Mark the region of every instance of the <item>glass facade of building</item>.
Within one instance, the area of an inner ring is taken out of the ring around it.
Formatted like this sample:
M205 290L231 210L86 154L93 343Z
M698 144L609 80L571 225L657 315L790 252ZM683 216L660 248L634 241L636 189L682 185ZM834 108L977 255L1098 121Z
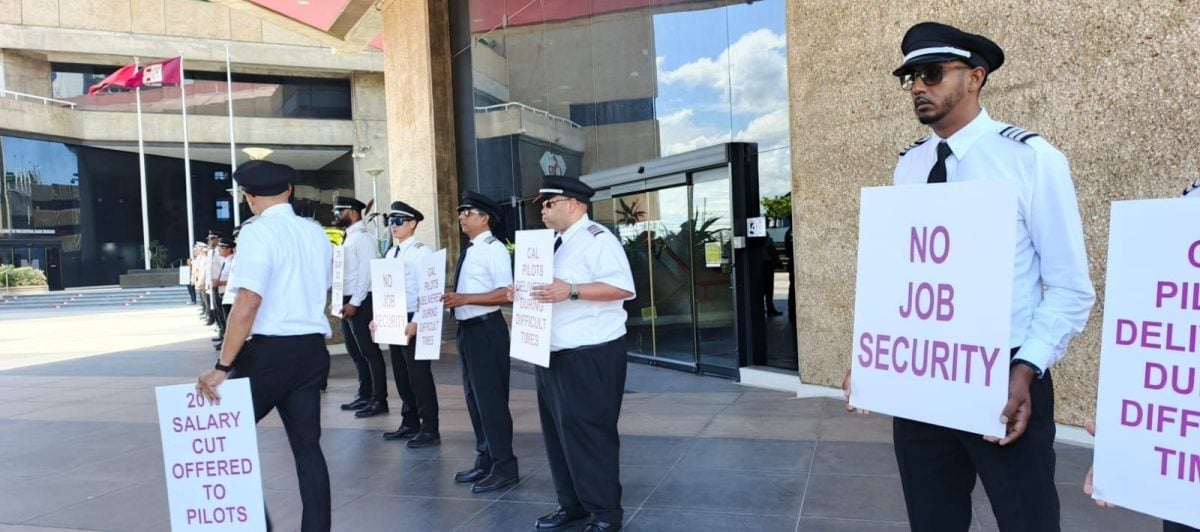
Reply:
M351 85L349 79L265 75L234 73L232 89L235 116L244 117L329 119L351 119ZM115 71L118 67L67 63L51 63L52 98L74 102L80 110L133 112L134 98L133 92L125 91L87 95L87 89ZM188 112L197 115L227 116L228 112L229 89L225 72L187 71L185 63L184 81L188 100ZM142 100L143 112L180 114L181 96L179 86L158 88L150 87L143 89Z
M4 178L0 196L0 262L35 265L43 269L48 261L59 260L63 287L117 284L119 275L143 267L140 177L137 153L98 148L54 140L30 138L0 134L0 174ZM150 239L164 250L167 264L187 258L189 250L184 166L182 158L146 155L146 166ZM192 160L192 179L195 232L198 239L213 227L229 234L233 228L229 165ZM318 169L300 171L294 201L297 211L326 225L331 222L332 196L353 189L352 163L348 146L344 155ZM243 220L252 215L243 202L241 216Z
M757 142L761 191L764 197L784 195L791 189L784 0L736 1L626 0L592 0L543 4L517 0L468 0L471 42L456 55L470 54L476 165L464 172L464 185L498 197L532 197L543 172L577 176L732 141Z
M588 0L547 3L522 0L464 0L470 17L458 17L452 36L456 74L462 78L462 64L469 64L470 92L456 80L456 97L473 101L456 103L458 128L473 132L458 141L474 141L460 169L460 185L515 204L506 214L510 230L541 227L539 206L534 201L542 174L580 176L730 142L755 142L760 197L775 198L791 192L790 148L784 0ZM615 196L593 205L593 218L609 226L626 246L638 288L638 299L628 303L631 352L682 362L734 356L730 264L706 265L704 248L729 239L732 230L727 177L722 181ZM796 366L784 257L768 259L774 268L763 274L781 279L780 289L764 295L783 314L770 316L770 365L792 369ZM770 220L769 235L782 251L788 220Z

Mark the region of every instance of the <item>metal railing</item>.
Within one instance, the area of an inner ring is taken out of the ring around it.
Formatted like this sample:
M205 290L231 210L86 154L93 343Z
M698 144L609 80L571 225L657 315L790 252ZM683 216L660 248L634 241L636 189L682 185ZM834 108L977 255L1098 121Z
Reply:
M40 101L45 105L54 105L62 107L67 107L73 110L77 103L68 101L34 95L8 90L0 89L0 97L10 97L16 100L26 99Z
M514 109L519 109L531 112L531 113L544 116L553 121L562 122L573 128L582 129L583 126L568 119L555 115L543 110L531 107L522 103L514 102L474 108L475 112L483 112L500 111Z

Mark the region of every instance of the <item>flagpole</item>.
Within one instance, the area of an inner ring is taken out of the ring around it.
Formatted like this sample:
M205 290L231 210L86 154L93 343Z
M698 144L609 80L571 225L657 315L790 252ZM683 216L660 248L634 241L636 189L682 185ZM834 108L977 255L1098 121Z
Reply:
M183 139L185 174L185 185L187 209L188 244L189 248L196 242L194 228L194 212L192 181L190 163L189 140L186 93L185 84L185 73L183 55L180 50L180 80L179 84L181 95L181 103L183 126Z
M229 48L226 43L225 48L227 75L227 92L229 123L230 152L231 170L230 177L232 186L233 206L233 218L235 227L240 225L240 197L237 183L233 176L233 170L237 168L234 129L234 113L232 87L232 81Z
M149 271L151 262L148 215L148 194L145 163L140 91L140 87L136 87L135 93L137 116L138 148L141 195L141 205L144 261L144 268ZM135 57L135 71L140 60Z

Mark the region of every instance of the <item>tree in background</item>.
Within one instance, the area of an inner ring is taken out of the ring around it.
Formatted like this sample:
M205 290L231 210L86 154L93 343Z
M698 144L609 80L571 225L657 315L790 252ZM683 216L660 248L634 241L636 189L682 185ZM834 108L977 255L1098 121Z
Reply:
M774 197L765 197L760 201L764 209L763 215L769 218L776 221L790 218L792 216L791 197L791 193L789 193Z

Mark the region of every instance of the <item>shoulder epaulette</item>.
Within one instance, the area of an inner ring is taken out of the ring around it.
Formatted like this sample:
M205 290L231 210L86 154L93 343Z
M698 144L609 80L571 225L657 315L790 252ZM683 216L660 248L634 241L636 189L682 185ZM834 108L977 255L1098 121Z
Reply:
M495 236L490 236L485 239L485 243L487 244L491 244L497 242L498 240Z
M418 241L413 244L413 247L420 248L425 247L425 245L421 242Z
M603 227L597 224L591 224L586 230L595 237L599 237L604 231Z
M253 222L258 219L258 215L256 215L241 221L243 222L239 225L239 229L244 226Z
M899 152L899 156L903 156L911 150L921 145L927 141L931 136L926 136L915 141L909 145Z
M1200 189L1200 178L1191 183L1188 187L1186 187L1183 193L1184 196L1187 196L1192 193L1199 189Z
M1015 141L1025 143L1032 138L1040 136L1037 133L1031 132L1015 126L1008 126L1000 131L1000 135Z

